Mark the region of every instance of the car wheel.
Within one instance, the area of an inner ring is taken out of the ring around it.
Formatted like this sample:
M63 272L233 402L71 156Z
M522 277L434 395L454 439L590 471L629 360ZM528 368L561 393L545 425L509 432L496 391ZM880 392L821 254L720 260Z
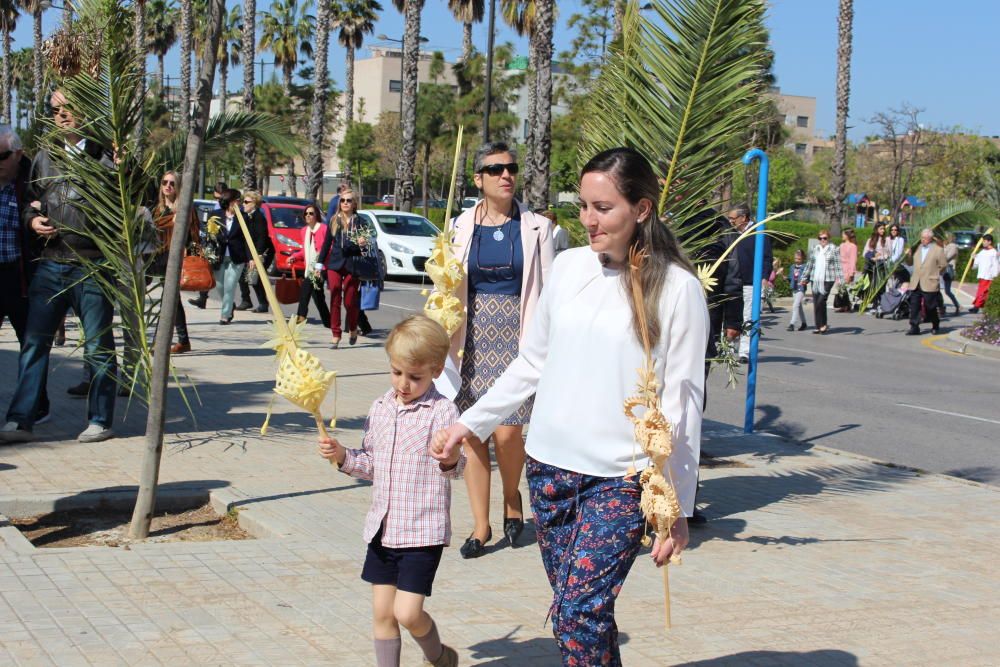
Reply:
M378 255L381 273L384 279L388 274L387 267L387 263L383 252L379 250Z

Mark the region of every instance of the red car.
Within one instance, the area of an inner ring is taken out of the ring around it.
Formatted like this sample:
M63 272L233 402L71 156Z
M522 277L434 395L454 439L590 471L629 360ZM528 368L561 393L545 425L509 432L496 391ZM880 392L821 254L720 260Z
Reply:
M262 199L261 210L267 222L269 234L275 249L275 260L270 270L274 273L289 273L292 267L290 255L295 251L302 248L303 230L305 226L304 215L305 207L314 202L303 198L269 196ZM299 263L295 268L303 271L303 264Z

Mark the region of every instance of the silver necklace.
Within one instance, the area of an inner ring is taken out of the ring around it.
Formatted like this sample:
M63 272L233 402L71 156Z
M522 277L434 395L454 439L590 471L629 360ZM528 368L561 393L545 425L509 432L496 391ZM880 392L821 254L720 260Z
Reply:
M492 235L495 241L499 242L504 240L505 236L502 227L497 227L494 231Z

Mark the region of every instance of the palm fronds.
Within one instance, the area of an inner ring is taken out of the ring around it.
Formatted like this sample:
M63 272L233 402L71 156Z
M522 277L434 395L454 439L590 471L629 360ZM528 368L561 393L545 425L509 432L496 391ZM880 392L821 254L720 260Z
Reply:
M688 220L713 203L722 175L730 171L747 148L740 140L764 108L762 72L766 59L765 3L761 0L653 0L648 11L640 11L638 2L628 2L621 43L612 47L611 56L591 96L592 106L584 127L585 156L616 146L629 146L644 154L664 181L658 214L672 224ZM683 234L689 246L699 234Z

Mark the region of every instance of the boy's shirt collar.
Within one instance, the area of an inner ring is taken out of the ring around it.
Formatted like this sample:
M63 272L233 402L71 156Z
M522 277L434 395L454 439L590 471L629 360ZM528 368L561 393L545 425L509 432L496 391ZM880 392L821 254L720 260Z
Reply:
M435 401L444 397L438 392L433 384L427 390L423 395L407 404L402 404L397 401L395 389L390 389L379 399L384 403L388 403L394 406L397 411L405 411L414 410L420 407L431 406Z

